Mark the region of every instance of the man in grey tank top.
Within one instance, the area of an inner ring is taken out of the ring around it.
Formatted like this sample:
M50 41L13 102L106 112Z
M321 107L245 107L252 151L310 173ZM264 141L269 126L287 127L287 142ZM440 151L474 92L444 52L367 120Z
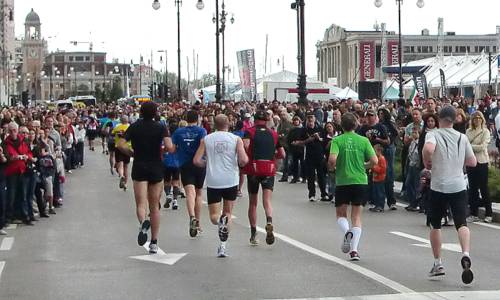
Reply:
M208 135L201 140L200 145L193 159L193 163L199 167L206 167L207 200L209 209L210 220L214 225L218 225L218 232L220 243L217 252L218 257L226 257L226 243L229 233L229 223L231 219L233 206L238 194L239 178L239 168L244 166L248 163L248 158L241 138L229 132L229 121L226 115L221 114L215 117L215 126L217 131ZM220 205L223 200L223 204L222 215Z
M461 261L462 269L462 281L466 284L473 282L473 274L471 270L470 247L470 232L466 220L467 199L466 194L466 184L464 176L464 166L472 167L476 166L476 159L471 146L466 136L453 129L456 114L454 106L447 106L442 108L439 114L439 121L440 129L427 133L422 155L425 168L432 171L431 185L430 218L432 228L430 234L430 239L435 262L428 276L434 277L446 275L441 259L441 219L449 205L450 206L463 254Z

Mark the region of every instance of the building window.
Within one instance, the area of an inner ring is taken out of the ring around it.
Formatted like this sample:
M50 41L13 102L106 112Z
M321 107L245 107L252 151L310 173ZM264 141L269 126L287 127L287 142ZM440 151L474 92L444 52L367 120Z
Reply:
M479 52L479 47L477 46L474 47L474 52L477 53Z
M420 53L422 52L422 47L421 46L417 46L417 52Z
M467 46L461 46L460 45L459 50L458 52L463 53L465 53L467 48L465 47Z
M429 51L428 46L422 46L422 53L428 53Z
M405 46L404 49L405 54L406 53L410 53L411 51L411 47L409 46Z
M90 61L90 57L89 56L85 56L85 61Z
M489 53L490 51L490 46L486 46L486 52Z
M75 59L75 61L80 62L84 61L84 57L82 56L76 56Z
M461 52L459 50L459 46L455 46L455 52Z
M433 51L433 46L429 46L429 52L432 53Z
M470 53L470 46L467 46L467 52Z
M493 46L493 52L496 53L497 51L497 46Z
M74 61L74 56L69 56L69 61L72 62Z
M381 67L381 46L377 45L376 48L376 67L379 68Z

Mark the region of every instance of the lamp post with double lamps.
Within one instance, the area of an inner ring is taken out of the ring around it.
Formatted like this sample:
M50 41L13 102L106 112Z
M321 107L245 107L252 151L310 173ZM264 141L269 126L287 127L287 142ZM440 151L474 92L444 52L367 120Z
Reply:
M220 19L221 25L219 30L222 36L222 94L221 96L224 101L225 99L226 90L225 81L225 72L226 68L225 61L225 34L226 24L228 13L225 9L225 5L224 0L223 1L221 7L222 7L222 11L220 14ZM231 24L234 24L235 20L234 15L233 13L230 19ZM214 24L215 22L216 24L216 17L214 16L212 20Z
M403 85L403 78L402 57L403 59L402 52L402 41L401 18L401 7L403 0L396 0L396 2L398 6L398 19L399 37L398 50L399 72L399 99L400 101L404 101ZM381 0L375 0L374 5L378 8L379 8L383 5L383 1ZM418 0L416 4L418 8L423 8L425 4L423 0Z
M221 95L221 91L220 68L220 33L221 35L220 19L221 17L219 13L219 0L215 0L216 11L215 12L216 37L216 92L215 96L217 104L218 103L220 103L222 98ZM203 10L204 6L203 0L198 0L198 1L196 5L198 9Z
M182 3L182 0L174 0L177 8L177 43L178 49L177 47L178 61L178 72L177 93L177 101L181 101L182 99L181 82L181 59L180 38L180 7ZM153 4L152 5L153 9L158 10L161 6L159 0L154 0Z

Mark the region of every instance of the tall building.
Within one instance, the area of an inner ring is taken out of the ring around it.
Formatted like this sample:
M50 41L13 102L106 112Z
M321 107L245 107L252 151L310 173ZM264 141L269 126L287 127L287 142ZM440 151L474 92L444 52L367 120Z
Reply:
M0 104L7 104L9 100L9 94L11 94L10 85L12 75L11 73L14 56L15 47L14 45L15 37L14 14L14 0L0 0Z
M44 59L47 53L47 43L42 37L41 24L39 15L32 9L25 18L25 29L24 38L22 42L22 54L23 58L22 71L22 83L21 90L25 92L30 99L40 99L41 93L41 87L40 85L41 81Z
M398 43L398 35L392 31L381 30L378 26L372 31L350 31L336 25L331 25L325 32L323 39L317 43L318 80L337 84L340 88L348 86L357 91L360 83L374 83L382 81L385 77L381 68L390 65L395 65L399 63ZM443 48L442 54L446 56L455 55L476 54L500 51L500 28L497 27L496 33L480 35L458 35L454 32L444 32L443 36L433 35L425 28L420 35L402 35L403 50L401 63L437 56L440 40Z

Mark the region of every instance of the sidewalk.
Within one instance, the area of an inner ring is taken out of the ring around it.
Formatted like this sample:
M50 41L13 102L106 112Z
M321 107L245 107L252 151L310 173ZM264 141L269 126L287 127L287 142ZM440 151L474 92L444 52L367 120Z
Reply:
M493 217L493 221L497 223L500 223L500 203L492 203ZM398 181L394 182L394 192L399 196L402 186L402 182L396 182ZM484 217L485 210L482 207L479 209L479 213L480 217ZM405 200L404 200L399 197L398 198L399 201L405 202Z

